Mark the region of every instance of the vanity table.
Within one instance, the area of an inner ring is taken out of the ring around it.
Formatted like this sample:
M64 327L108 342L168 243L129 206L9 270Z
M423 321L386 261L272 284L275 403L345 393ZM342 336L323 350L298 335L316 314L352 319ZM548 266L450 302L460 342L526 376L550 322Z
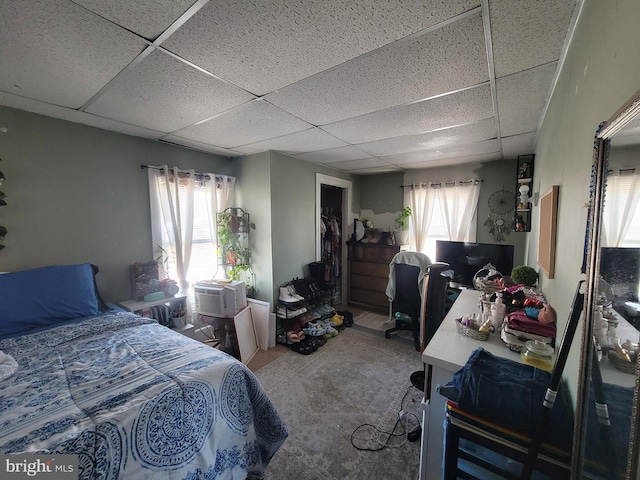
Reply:
M509 350L501 339L498 333L491 333L486 341L476 340L458 333L454 320L464 315L478 312L478 304L481 292L469 289L461 292L431 340L422 353L422 361L425 365L426 376L424 396L421 405L423 412L420 464L420 480L442 479L442 469L445 410L446 398L435 391L437 384L443 385L450 381L453 374L464 366L471 354L478 346L493 354L520 362L520 354Z

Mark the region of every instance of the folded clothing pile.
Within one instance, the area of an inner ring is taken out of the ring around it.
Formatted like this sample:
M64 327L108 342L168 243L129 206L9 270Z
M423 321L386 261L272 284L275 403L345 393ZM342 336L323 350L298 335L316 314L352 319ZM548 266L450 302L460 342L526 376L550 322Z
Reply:
M556 332L555 316L550 306L544 305L542 309L532 308L528 308L511 312L505 318L501 332L501 337L509 349L520 352L528 340L538 340L553 346L555 342Z

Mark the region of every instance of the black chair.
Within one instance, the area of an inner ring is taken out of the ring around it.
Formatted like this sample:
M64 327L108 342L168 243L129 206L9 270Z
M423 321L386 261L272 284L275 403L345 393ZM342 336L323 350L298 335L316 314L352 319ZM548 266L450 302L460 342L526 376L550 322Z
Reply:
M444 317L447 287L453 272L444 276L442 274L449 269L449 265L444 263L432 264L428 256L417 252L400 252L395 255L390 264L389 282L386 291L390 301L389 318L391 322L395 318L395 327L385 330L385 337L389 339L391 333L404 330L412 332L416 350L420 351L426 340L431 338ZM426 292L426 298L423 298L423 292ZM405 315L396 316L397 312ZM424 322L425 328L421 328Z

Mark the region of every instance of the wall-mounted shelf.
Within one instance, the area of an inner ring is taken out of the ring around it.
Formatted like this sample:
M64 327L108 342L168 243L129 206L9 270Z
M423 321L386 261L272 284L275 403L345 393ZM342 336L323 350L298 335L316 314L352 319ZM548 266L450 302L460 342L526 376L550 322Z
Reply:
M514 222L514 232L531 232L531 212L532 208L531 197L533 193L534 155L522 155L517 157L517 181L515 189L516 199Z

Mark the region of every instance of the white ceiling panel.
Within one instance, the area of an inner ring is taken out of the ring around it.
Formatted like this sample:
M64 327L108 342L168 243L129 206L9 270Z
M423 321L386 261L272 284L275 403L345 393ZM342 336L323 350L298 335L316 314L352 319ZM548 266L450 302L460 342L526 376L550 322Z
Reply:
M429 32L388 46L339 66L298 82L266 96L268 101L315 125L322 125L401 104L412 102L475 85L490 80L486 60L486 51L481 14L478 13L464 18L433 32Z
M242 153L228 149L218 147L170 134L162 137L160 140L167 143L173 144L211 153L225 157L234 157L241 156Z
M533 1L529 0L489 0L489 7L491 23L491 29L496 77L501 77L536 66L556 61L560 56L566 36L567 27L570 22L576 6L576 0Z
M537 130L541 114L548 99L548 95L556 67L556 63L551 63L501 78L496 81L497 101L500 118L500 127L502 136L510 136Z
M229 148L256 142L271 138L278 137L310 128L310 125L261 100L254 100L209 120L190 126L175 133L179 136Z
M348 172L367 174L461 163L497 160L535 152L537 135L562 57L576 22L578 0L395 0L40 0L0 1L0 105L11 107L226 157L236 157L272 150Z
M342 170L350 171L348 170L356 170L366 168L379 167L388 168L391 166L388 164L390 163L378 158L372 158L368 159L362 159L356 160L335 162L328 165Z
M330 163L340 161L353 160L357 160L371 157L371 155L354 146L344 146L346 147L341 147L324 150L298 154L296 156L304 160L316 163Z
M141 127L126 124L84 112L63 107L51 104L47 104L31 99L3 92L0 92L0 104L5 106L52 117L89 126L133 136L156 140L162 137L165 133Z
M226 0L210 2L162 45L208 70L256 94L264 94L310 76L452 17L471 8L474 2L461 0L443 3L437 0L407 0L400 3L372 0L354 2L349 0L332 1L320 0Z
M502 150L505 159L515 159L519 155L527 155L527 152L532 155L535 151L535 145L536 137L535 132L526 133L502 138Z
M384 161L398 165L403 165L411 163L458 157L466 157L474 155L497 153L499 158L500 147L499 142L495 139L470 144L453 146L434 150L426 150L401 154L392 155L381 157Z
M460 125L470 123L493 116L493 108L489 84L485 84L475 88L425 101L396 107L323 126L324 130L349 143L357 144L399 136L422 133L454 125Z
M0 90L45 102L72 108L80 107L97 92L144 49L144 43L131 33L100 18L73 3L64 0L30 1L0 2Z
M452 127L416 135L401 136L379 141L358 144L358 148L373 155L388 155L396 153L402 153L421 150L426 150L440 148L457 144L475 142L492 138L496 138L496 126L494 117L470 124L456 127Z
M478 164L500 160L500 156L495 153L491 153L487 154L481 154L464 157L447 158L439 159L433 159L428 161L424 161L412 163L406 163L401 166L405 170L410 170L430 168L456 165L467 164Z
M193 4L195 0L138 0L134 1L128 0L72 0L77 3L107 19L150 40L154 40L175 21Z
M171 132L246 102L253 97L246 92L190 67L184 63L156 49L138 64L118 77L104 94L87 108L89 112L137 125L146 125L152 128L166 132Z
M321 150L325 150L338 147L346 146L346 143L330 135L318 128L310 128L310 129L250 144L235 147L234 150L240 151L248 154L257 153L269 150L276 150L295 155L306 152Z

